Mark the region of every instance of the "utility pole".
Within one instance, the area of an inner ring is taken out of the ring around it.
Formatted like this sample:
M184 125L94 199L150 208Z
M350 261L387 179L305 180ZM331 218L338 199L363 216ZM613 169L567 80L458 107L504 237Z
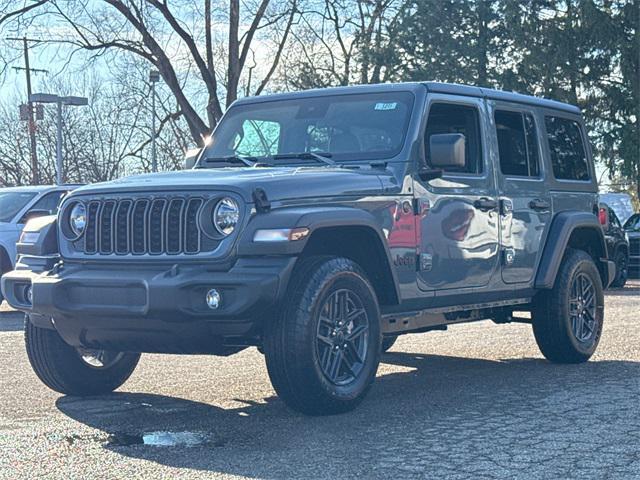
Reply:
M32 94L31 77L31 71L47 73L46 70L30 68L29 58L28 43L29 41L36 42L39 40L28 39L26 36L22 38L9 38L6 40L17 41L23 41L25 68L13 67L19 70L24 70L26 77L28 100L28 130L30 141L30 146L32 173L32 183L37 186L40 182L39 175L39 168L37 156L37 149L35 133L35 124L33 112L33 104L30 99Z
M61 186L64 182L62 148L62 105L79 106L83 106L88 105L88 99L85 97L70 96L62 97L54 94L42 93L37 93L29 96L29 102L36 103L55 103L57 107L56 112L56 184Z
M151 83L152 103L152 146L151 144L152 152L151 151L152 158L152 172L157 172L156 138L156 99L155 86L158 81L160 77L159 72L151 69L149 79Z

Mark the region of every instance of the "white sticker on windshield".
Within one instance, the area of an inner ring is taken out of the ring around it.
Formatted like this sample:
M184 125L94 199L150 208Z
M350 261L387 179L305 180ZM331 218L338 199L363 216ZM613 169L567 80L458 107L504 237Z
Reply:
M387 102L385 103L381 102L376 104L374 109L380 111L394 110L397 106L397 102Z

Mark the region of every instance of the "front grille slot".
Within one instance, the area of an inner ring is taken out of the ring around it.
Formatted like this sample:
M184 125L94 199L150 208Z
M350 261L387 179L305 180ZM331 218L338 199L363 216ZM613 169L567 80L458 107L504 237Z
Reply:
M629 243L630 247L630 255L633 256L640 256L640 238L631 238Z
M181 252L181 248L183 232L183 225L182 218L183 208L185 203L184 199L177 198L170 201L166 210L166 219L165 223L166 227L166 251L170 254L177 254Z
M135 202L133 209L131 222L132 240L132 254L144 254L146 251L146 234L147 228L145 224L149 202L148 200L144 199Z
M159 254L163 253L164 209L166 205L166 201L163 199L157 199L152 201L150 211L150 215L148 220L149 228L149 234L147 239L148 243L148 252L154 254Z
M113 214L115 210L116 202L112 200L108 200L103 203L99 216L100 217L99 224L99 249L100 253L105 254L111 253L113 249Z
M200 252L202 247L202 233L198 224L198 217L205 200L198 197L163 197L128 199L109 199L89 201L87 205L87 227L84 239L84 254L115 255L131 254L136 255L159 255L196 254Z
M120 202L116 210L115 217L115 251L119 254L125 254L129 252L130 246L129 216L133 201L125 199Z
M89 203L87 210L87 223L85 235L85 252L90 254L97 253L97 233L98 229L97 227L98 213L100 209L100 203L96 201L93 201Z

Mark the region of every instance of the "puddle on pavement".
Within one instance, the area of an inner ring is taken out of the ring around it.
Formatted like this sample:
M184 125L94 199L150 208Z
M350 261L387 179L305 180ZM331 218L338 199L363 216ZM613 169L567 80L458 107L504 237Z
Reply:
M224 446L225 442L220 439L216 440L204 433L190 432L176 432L159 431L140 434L120 433L113 433L106 436L104 434L86 435L80 435L74 434L66 436L65 439L70 445L84 441L95 442L103 444L106 446L121 447L140 445L163 447L179 446L188 447L193 447L203 445L218 447Z
M173 432L159 431L140 434L132 434L122 433L109 435L106 443L109 446L128 446L137 445L160 446L181 446L192 447L205 444L211 444L215 446L221 446L225 444L222 440L215 441L205 434L193 432Z

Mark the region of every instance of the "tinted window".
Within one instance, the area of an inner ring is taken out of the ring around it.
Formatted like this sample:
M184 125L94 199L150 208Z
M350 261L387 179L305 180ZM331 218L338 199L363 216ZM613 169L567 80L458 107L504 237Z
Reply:
M10 222L17 213L20 212L37 193L35 192L5 192L0 194L0 222Z
M60 191L55 192L51 192L45 195L37 201L29 210L45 210L50 212L51 215L56 213L61 199L66 192Z
M539 176L539 168L537 139L534 120L532 115L518 112L496 110L495 115L495 120L498 142L500 162L500 167L503 174L517 176Z
M230 108L214 133L211 144L202 158L220 158L236 154L255 157L266 157L261 161L272 162L270 156L309 152L328 153L334 161L368 160L396 155L402 148L413 105L413 94L406 92L389 92L370 94L357 94L299 97L294 99L243 104Z
M640 214L637 214L632 216L626 221L624 225L624 229L628 231L640 231Z
M609 215L610 223L616 228L622 228L619 220L617 216L613 210L609 208Z
M430 154L430 137L435 134L454 133L462 133L465 137L465 166L461 168L456 168L448 167L446 171L478 174L482 172L482 160L480 138L479 116L476 108L467 106L437 103L431 106L428 119L425 137L426 146L426 154L427 164L431 167Z
M554 175L557 179L589 181L590 177L585 148L584 146L580 127L577 122L560 117L546 116L545 121Z

